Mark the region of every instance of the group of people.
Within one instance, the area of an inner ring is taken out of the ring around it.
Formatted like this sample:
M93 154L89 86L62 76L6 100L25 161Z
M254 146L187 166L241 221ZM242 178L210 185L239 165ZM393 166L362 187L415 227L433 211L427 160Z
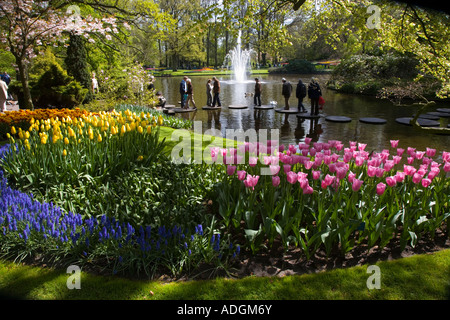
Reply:
M8 73L4 72L0 74L0 106L1 112L5 112L6 110L6 101L11 99L10 93L9 95L8 91L8 87L10 83L11 79Z
M216 107L221 108L220 93L220 81L215 77L211 78L213 79L208 79L206 86L207 106L212 107ZM184 76L180 84L181 108L188 109L189 107L189 103L191 102L193 106L193 109L197 109L194 99L194 94L193 87L191 79L186 76Z
M319 84L316 78L312 78L307 88L301 79L299 79L296 89L296 97L298 100L298 112L306 113L307 111L303 104L303 100L307 95L311 102L311 109L310 114L313 116L317 116L319 113L319 109L323 108L324 101L322 97L322 92ZM282 80L283 85L282 88L282 94L285 99L285 110L290 110L289 100L293 91L293 87L291 83L284 78Z

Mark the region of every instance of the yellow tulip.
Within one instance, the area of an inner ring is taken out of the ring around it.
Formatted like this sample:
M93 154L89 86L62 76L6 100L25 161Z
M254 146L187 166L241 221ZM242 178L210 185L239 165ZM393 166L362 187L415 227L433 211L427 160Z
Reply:
M64 144L68 145L69 144L69 140L66 136L64 139Z
M160 115L158 118L158 123L161 127L162 126L164 121L162 116Z
M98 134L97 142L98 140L98 142L102 142L102 138L101 134Z
M140 155L137 160L140 161L142 161L144 157L141 155Z
M28 139L29 139L30 135L31 134L27 131L25 131L25 138Z
M22 140L24 137L24 135L22 131L19 131L19 138Z
M138 127L138 131L141 135L143 133L143 129L142 126L140 126Z
M121 133L123 134L126 133L127 130L125 125L122 125L121 129Z
M17 133L15 128L13 125L11 128L11 134L13 134L13 135Z
M65 148L63 151L63 155L64 157L67 156L67 151Z
M150 134L151 134L152 128L151 126L147 126L147 133Z

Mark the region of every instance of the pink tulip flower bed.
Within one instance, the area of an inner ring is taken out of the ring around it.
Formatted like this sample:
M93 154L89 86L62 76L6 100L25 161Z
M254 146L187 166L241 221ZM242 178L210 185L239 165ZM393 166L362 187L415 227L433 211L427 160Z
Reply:
M391 140L391 148L377 152L367 152L365 144L350 141L347 147L339 140L318 143L308 139L297 145L279 146L270 141L266 145L246 142L237 148L211 148L211 154L216 170L226 170L226 180L218 186L216 196L217 208L226 231L236 236L244 234L246 243L254 252L272 245L275 238L280 239L286 249L292 246L299 246L308 259L320 248L328 254L337 247L343 254L364 243L369 249L376 245L382 248L394 239L399 240L402 251L408 243L414 247L421 237L434 237L437 230L447 232L450 213L449 197L450 191L450 152L438 152L431 148L421 151L411 147L401 148L397 140Z

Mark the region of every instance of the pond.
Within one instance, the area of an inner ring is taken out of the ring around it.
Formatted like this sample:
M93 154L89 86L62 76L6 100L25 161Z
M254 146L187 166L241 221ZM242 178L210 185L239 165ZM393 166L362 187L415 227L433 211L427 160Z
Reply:
M299 119L295 114L287 115L279 113L274 110L255 110L253 106L253 97L245 95L254 92L254 77L258 77L262 83L262 105L268 105L272 100L277 102L276 108L284 108L284 99L281 94L282 86L281 78L285 77L293 86L294 92L290 99L290 108L296 108L298 104L295 94L296 85L299 79L308 84L312 75L257 75L242 83L235 83L230 76L217 76L221 83L221 92L220 97L223 107L219 110L208 111L201 108L206 105L206 83L209 77L205 76L195 76L191 77L194 90L194 99L198 109L194 112L176 114L175 116L201 122L203 133L210 129L216 129L225 138L227 129L241 129L245 131L249 129L267 129L270 137L270 129L278 129L280 144L297 144L304 141L306 137L311 137L312 141L325 142L332 140L341 140L347 147L349 140L367 144L366 150L380 151L390 147L390 140L399 140L402 148L413 147L423 151L428 147L443 151L450 151L450 135L440 135L421 132L410 126L397 123L396 119L402 117L411 117L416 111L417 107L402 107L394 106L390 101L368 96L359 95L343 94L324 88L329 75L316 75L322 88L324 98L326 102L318 121ZM155 80L155 88L163 93L169 104L178 106L180 100L179 85L182 77L162 77ZM372 117L386 119L386 124L368 124L359 121L359 118ZM343 123L327 121L326 116L342 116L349 117L352 121ZM228 105L248 105L248 109L229 109ZM450 118L440 117L441 126L447 126ZM438 108L450 108L450 102L436 104ZM308 111L311 109L309 100L305 99L304 104Z

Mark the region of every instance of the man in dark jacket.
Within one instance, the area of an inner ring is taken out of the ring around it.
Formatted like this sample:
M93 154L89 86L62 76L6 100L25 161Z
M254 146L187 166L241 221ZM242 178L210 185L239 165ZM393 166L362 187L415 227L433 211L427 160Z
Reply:
M189 78L186 76L184 76L183 79L180 84L180 88L181 102L181 108L185 108L184 107L186 103L187 97L187 82L185 81Z
M319 84L315 78L312 78L311 81L308 86L308 96L310 100L311 98L311 115L318 115L319 113L319 99L322 95L321 89L319 85Z
M289 99L291 95L292 91L292 86L290 82L288 82L284 77L282 80L283 85L282 88L282 95L284 96L285 100L285 110L289 110L290 106L289 105Z
M308 112L307 111L303 104L303 100L306 96L307 95L306 86L302 81L300 78L296 88L296 96L298 100L298 111L302 113Z
M261 83L258 78L255 78L255 86L254 101L254 105L257 106L261 106Z

